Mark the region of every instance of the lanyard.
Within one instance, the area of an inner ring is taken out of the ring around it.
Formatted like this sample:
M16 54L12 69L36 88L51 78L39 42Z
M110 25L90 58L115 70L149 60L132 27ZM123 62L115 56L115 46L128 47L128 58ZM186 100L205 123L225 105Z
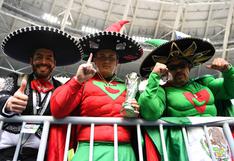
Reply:
M52 95L52 91L51 91L47 93L46 94L42 100L41 99L41 94L37 92L34 89L33 91L33 114L35 115L40 114L38 115L43 115L43 114L45 111L49 103L51 95Z

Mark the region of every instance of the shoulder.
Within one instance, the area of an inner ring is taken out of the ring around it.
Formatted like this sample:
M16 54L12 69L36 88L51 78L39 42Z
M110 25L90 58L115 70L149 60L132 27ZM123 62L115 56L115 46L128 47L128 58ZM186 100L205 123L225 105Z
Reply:
M216 79L213 75L205 75L201 77L194 78L193 81L203 84L206 84Z

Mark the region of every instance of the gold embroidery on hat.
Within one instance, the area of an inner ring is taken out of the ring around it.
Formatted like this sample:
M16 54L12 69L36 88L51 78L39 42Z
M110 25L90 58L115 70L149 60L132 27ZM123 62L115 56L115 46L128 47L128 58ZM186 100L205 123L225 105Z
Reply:
M188 48L184 50L182 54L184 55L182 56L186 56L184 57L194 55L195 52L197 48L197 46L195 42L193 42L190 46L189 48L188 46Z
M197 49L197 44L193 41L191 45L188 48L183 51L181 51L181 50L175 42L172 42L170 52L168 56L169 57L163 56L153 55L151 56L153 60L155 63L158 62L165 64L167 63L169 59L177 57L182 57L186 59L192 63L192 65L198 65L202 62L206 61L206 60L210 59L211 55L208 54L212 51L210 50L206 50L195 54L195 52ZM150 68L145 67L147 68L142 69L145 71L148 71L153 68L152 67Z
M212 51L211 50L207 50L202 52L198 54L196 54L193 58L193 63L196 64L203 62L211 58L212 56L208 54Z
M171 57L181 56L186 57L194 55L195 51L196 51L197 47L196 43L194 42L186 49L182 52L178 46L174 41L171 45L171 48L168 58Z

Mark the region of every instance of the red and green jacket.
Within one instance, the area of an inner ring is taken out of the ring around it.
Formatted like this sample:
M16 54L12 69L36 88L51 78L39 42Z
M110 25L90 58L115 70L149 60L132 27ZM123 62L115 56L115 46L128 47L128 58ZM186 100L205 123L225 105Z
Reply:
M125 85L123 81L117 78L109 84L107 84L96 75L84 83L80 84L74 77L67 83L56 90L54 92L51 99L51 112L54 117L58 118L62 118L70 115L74 110L78 109L76 116L95 117L123 117L120 113L121 108L122 104L125 100L126 93L126 89ZM99 141L114 142L114 129L112 125L95 125L94 141ZM78 132L77 139L79 141L89 141L90 133L90 126L82 125L77 127ZM118 126L118 142L130 142L130 131L128 127L124 126Z

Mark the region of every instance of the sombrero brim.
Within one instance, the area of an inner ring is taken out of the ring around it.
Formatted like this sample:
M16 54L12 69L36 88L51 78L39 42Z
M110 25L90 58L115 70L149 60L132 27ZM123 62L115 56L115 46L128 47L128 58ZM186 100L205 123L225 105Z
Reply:
M114 51L118 54L119 62L120 63L125 63L137 60L138 59L142 56L143 52L143 50L140 45L134 40L126 35L121 34L116 32L107 32L103 31L105 32L101 32L89 35L84 37L79 40L81 46L83 58L81 59L86 60L87 60L89 56L90 52L94 54L98 51L104 49L110 49Z
M155 65L156 62L158 62L166 64L171 51L172 45L176 44L178 48L182 51L186 50L188 47L194 43L196 44L196 49L193 54L194 55L186 56L178 56L178 58L183 58L188 60L191 62L192 66L196 66L205 62L212 58L215 52L215 49L213 45L207 41L201 39L195 38L184 38L182 39L174 40L161 45L152 51L144 60L141 65L140 69L140 73L142 77L147 77L152 70Z
M2 44L2 48L5 54L17 60L25 63L29 63L30 58L35 50L39 48L46 48L51 50L54 52L57 66L62 66L72 64L78 62L81 58L82 57L80 52L78 43L75 39L75 38L68 34L58 29L52 27L40 26L31 26L33 27L28 27L17 30L11 33L3 40Z

